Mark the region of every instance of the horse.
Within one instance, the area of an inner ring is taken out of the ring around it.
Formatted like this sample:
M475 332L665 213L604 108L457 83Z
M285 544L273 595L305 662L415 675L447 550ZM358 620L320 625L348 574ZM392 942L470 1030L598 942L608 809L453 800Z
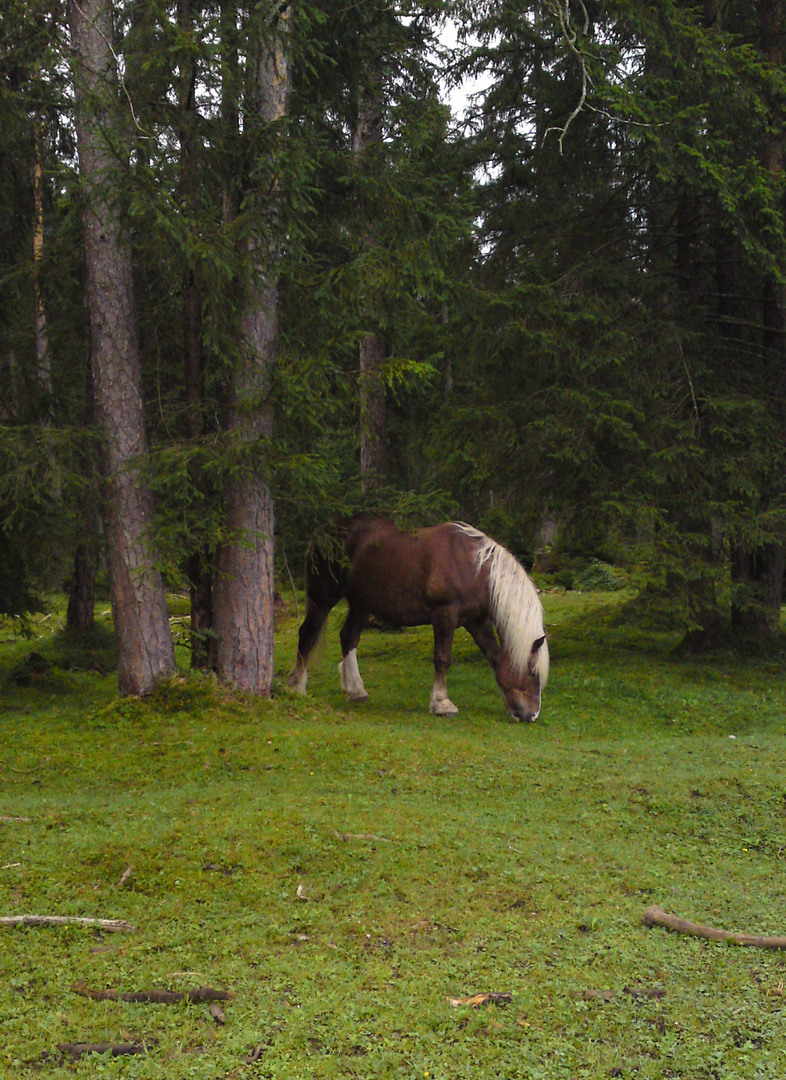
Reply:
M339 552L325 553L313 541L306 558L306 611L298 636L297 659L288 679L288 689L305 695L309 658L325 630L328 613L345 596L348 602L348 612L340 633L342 660L338 667L347 700L359 703L369 698L358 668L357 651L360 636L370 617L396 627L432 625L434 634L434 680L429 702L430 712L444 717L459 714L448 694L446 681L456 628L465 626L491 666L512 719L530 722L538 717L549 670L549 654L539 593L521 565L509 551L476 528L459 521L409 532L400 530L387 520L356 518L336 525Z

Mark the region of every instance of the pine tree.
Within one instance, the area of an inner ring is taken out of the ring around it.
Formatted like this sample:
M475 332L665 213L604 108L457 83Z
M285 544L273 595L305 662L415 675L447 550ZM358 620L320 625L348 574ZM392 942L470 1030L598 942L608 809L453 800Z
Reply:
M85 0L83 6L69 0L69 19L74 56L74 75L81 174L86 184L85 240L98 420L105 440L108 521L107 526L111 588L121 690L141 695L150 691L158 680L175 672L175 658L163 586L151 543L152 497L140 467L147 454L142 402L130 249L117 202L119 164L112 138L118 139L115 56L112 49L113 31L111 12L106 0Z
M770 626L777 624L778 550L783 541L782 476L784 471L779 304L762 298L779 292L784 262L781 171L777 165L783 78L760 23L776 28L780 5L624 3L580 6L531 2L474 6L465 13L475 41L465 65L491 79L474 115L476 161L490 170L482 186L473 303L458 331L464 337L454 367L453 431L460 426L480 453L464 455L458 477L465 490L476 490L479 511L493 484L495 512L531 546L545 514L558 517L567 542L593 548L613 531L654 541L651 549L697 645L713 638L728 600L732 567L739 600L758 567L769 565ZM757 552L755 564L729 556L740 547ZM760 613L763 590L747 591Z
M244 303L240 321L241 359L229 376L227 429L236 463L226 482L224 493L224 537L217 554L214 602L218 678L236 687L257 693L269 694L273 681L274 511L270 485L258 452L259 443L272 439L272 411L267 401L277 354L279 317L278 258L280 215L276 144L286 117L289 88L289 40L290 11L287 3L275 3L261 20L258 16L250 25L244 124L252 139L259 139L270 155L269 160L251 162L267 182L263 190L260 177L241 194L254 205L256 218L244 239L248 273Z

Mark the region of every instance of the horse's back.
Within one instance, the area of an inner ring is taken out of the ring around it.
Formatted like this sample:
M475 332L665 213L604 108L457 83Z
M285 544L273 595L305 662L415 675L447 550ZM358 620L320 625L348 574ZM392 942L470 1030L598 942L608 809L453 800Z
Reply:
M483 603L483 590L479 588L478 574L467 538L452 523L406 532L383 520L361 520L352 524L347 535L346 552L349 564L346 573L346 593L351 603L391 623L402 625L419 625L430 623L435 608L454 605L461 610L469 604L474 610Z

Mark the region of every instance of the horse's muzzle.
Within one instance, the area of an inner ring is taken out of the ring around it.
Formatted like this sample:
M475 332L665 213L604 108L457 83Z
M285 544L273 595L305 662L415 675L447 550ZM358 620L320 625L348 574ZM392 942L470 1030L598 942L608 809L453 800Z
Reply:
M526 710L514 710L509 710L512 719L517 722L532 723L538 718L540 710L533 712Z

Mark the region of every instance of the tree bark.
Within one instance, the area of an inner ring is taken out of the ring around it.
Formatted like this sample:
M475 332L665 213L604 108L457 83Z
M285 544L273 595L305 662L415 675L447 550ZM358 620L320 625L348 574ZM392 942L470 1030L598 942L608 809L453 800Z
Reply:
M718 941L740 946L751 946L775 949L786 949L786 937L732 932L689 921L666 912L657 905L652 905L645 910L642 916L642 924L649 928L659 926L680 933L710 940Z
M366 491L378 484L385 484L388 473L388 448L386 392L382 374L387 352L384 340L380 334L373 333L366 336L359 346L359 399L360 421L360 468L362 489Z
M254 450L257 445L271 438L273 429L272 409L266 402L276 358L278 335L278 281L276 270L279 223L279 192L274 172L264 204L266 236L258 225L248 243L247 255L251 271L241 325L243 355L228 386L228 432L238 463L224 490L224 529L226 538L217 551L214 596L214 620L217 648L217 672L219 680L244 691L269 695L273 681L274 507L267 477L260 473ZM258 52L249 59L250 113L245 123L277 124L285 117L289 90L288 42L289 8L284 4L275 7L258 44Z
M73 573L70 588L66 619L66 628L82 634L86 633L94 626L94 604L96 569L96 562L87 543L80 542L75 550Z
M33 245L35 308L35 337L38 384L48 412L50 404L52 391L51 361L45 309L41 284L41 265L44 249L43 182L43 165L40 134L40 123L37 119L34 126L33 192L35 217Z
M97 419L103 436L107 492L107 536L110 580L121 692L147 694L158 680L175 672L174 650L162 581L151 542L152 496L142 470L147 453L130 250L117 199L120 165L110 141L119 134L115 117L117 78L109 0L69 0L68 9L73 55L77 133L80 167L86 190L85 243Z

